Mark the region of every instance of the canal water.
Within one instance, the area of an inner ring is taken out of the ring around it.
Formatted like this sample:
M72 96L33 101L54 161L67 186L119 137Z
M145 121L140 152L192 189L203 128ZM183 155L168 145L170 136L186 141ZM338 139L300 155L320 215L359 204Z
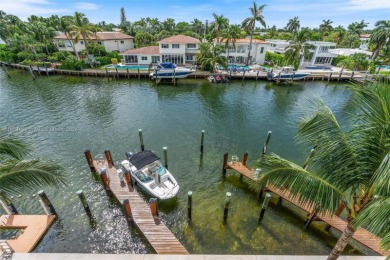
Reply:
M259 156L267 131L273 131L268 151L276 153L299 164L303 163L310 148L298 146L294 143L294 135L301 110L309 98L320 97L335 113L342 125L348 126L347 118L351 93L346 87L347 83L305 82L296 83L292 86L279 86L263 81L237 81L227 85L212 85L201 79L190 79L180 80L177 86L167 85L158 86L147 80L128 80L108 81L103 78L83 78L63 76L38 77L35 82L25 71L10 70L10 80L0 69L0 127L23 138L33 145L32 157L44 157L58 161L65 167L68 185L57 189L46 187L46 191L56 208L59 218L36 248L34 252L113 253L153 253L153 249L138 230L129 228L117 202L107 197L101 185L90 173L83 152L89 147L93 154L102 154L105 149L110 149L115 162L123 160L127 151L139 151L138 129L142 129L146 148L155 151L161 158L164 145L168 147L169 168L179 183L180 190L176 199L159 203L160 217L191 254L259 254L292 255L327 254L335 244L340 233L331 229L327 231L323 223L314 223L310 229L304 230L305 213L286 202L279 203L274 195L260 227L257 222L261 204L257 201L257 190L250 187L250 182L246 180L240 181L238 174L229 171L226 180L221 176L223 153L227 151L242 158L242 153L249 152L249 162L253 163ZM31 190L13 200L20 212L27 214L43 214L37 198L30 197L37 191ZM80 188L84 191L96 220L95 224L90 223L83 211L76 193ZM353 241L343 253L352 255L375 254ZM229 217L226 225L222 224L223 205L226 192L232 193ZM191 224L187 224L187 191L193 191L193 219ZM200 138L202 129L206 130L204 159L200 162L199 155Z

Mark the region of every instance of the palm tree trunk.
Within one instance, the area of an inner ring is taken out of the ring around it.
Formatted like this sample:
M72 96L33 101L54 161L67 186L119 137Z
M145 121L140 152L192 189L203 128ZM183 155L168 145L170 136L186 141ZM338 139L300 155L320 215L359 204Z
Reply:
M347 226L344 230L340 238L339 239L331 252L328 257L327 260L336 260L341 254L345 248L347 244L349 239L352 237L356 230L356 228L350 223L349 222Z
M372 60L376 58L378 56L381 45L379 43L375 48L373 53L372 54L371 58Z
M68 41L71 42L73 51L74 51L75 55L78 61L79 59L80 61L80 58L77 52L75 47L75 43L73 39L71 41L69 38L67 34L65 32L65 35Z
M252 43L253 35L254 28L253 27L251 31L250 40L248 54L246 65L248 66L249 64L249 60L251 52L252 47Z

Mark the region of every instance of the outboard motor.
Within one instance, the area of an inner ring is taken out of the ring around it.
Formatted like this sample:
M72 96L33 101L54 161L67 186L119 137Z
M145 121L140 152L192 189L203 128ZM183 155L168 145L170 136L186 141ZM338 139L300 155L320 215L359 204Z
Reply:
M126 156L129 161L130 159L134 154L131 152L126 152Z

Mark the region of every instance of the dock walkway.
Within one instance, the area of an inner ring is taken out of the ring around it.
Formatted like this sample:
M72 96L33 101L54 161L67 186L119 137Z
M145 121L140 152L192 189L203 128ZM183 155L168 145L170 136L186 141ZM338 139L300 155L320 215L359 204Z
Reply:
M140 196L137 191L123 182L121 182L115 167L105 161L104 164L93 160L93 164L98 173L104 167L106 167L110 182L109 181L109 186L113 195L121 202L126 199L128 199L130 204L133 220L134 222L155 250L157 254L189 254L187 250L183 246L165 225L159 221L156 222L151 213L151 210L149 206Z
M374 251L379 254L386 256L390 256L390 251L385 251L380 248L380 238L365 229L360 227L354 234L352 238L358 242ZM310 214L314 212L313 208L303 204L299 202L297 198L293 197L287 189L279 189L273 186L267 185L263 191L269 191L277 195L286 200ZM330 226L342 232L347 227L347 222L341 218L335 215L331 216L329 215L317 214L316 216L317 220L321 220ZM241 162L228 162L224 167L227 169L231 169L237 172L251 180L255 182L254 174L254 170L247 166Z

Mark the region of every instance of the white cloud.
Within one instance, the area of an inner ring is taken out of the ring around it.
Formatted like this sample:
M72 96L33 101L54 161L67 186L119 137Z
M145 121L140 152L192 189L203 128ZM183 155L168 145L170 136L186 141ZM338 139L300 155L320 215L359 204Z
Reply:
M390 1L386 0L349 0L346 4L345 6L341 7L341 9L352 10L365 10L384 9L388 9L390 12Z
M77 3L76 3L75 7L77 8L75 9L82 10L95 10L99 9L99 5L93 3L83 2L79 2Z
M25 20L32 14L37 15L43 15L61 14L69 12L69 10L64 8L57 8L57 4L48 0L11 0L13 1L5 0L0 0L0 9L9 14L17 15L20 19Z

